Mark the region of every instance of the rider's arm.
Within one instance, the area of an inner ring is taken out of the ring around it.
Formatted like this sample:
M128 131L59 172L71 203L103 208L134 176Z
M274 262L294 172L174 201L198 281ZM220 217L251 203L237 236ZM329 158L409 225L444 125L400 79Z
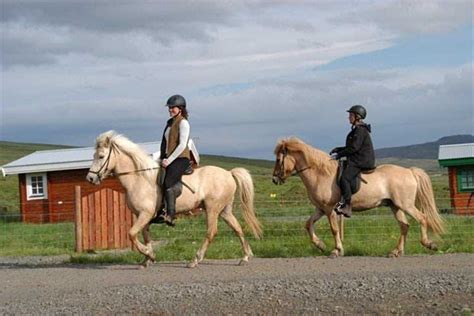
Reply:
M362 145L367 133L364 128L356 128L353 135L351 140L350 143L348 143L346 147L341 150L337 152L338 156L341 157L349 156L357 152L361 149Z
M180 121L179 128L179 143L175 150L173 151L167 159L168 164L171 164L185 149L187 145L189 139L190 131L190 126L188 121L184 119Z

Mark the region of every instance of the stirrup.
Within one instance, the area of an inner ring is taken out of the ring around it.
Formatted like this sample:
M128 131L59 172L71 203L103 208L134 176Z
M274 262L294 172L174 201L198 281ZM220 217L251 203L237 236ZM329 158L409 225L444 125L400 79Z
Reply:
M345 205L345 203L341 201L337 202L333 210L339 215L342 215L342 212L341 214L340 209L344 207Z
M165 220L166 212L164 209L162 209L156 213L158 214L150 220L150 223L155 224L165 224Z
M176 224L176 218L174 217L172 217L167 214L166 213L163 217L164 221L165 224L171 227L174 227Z

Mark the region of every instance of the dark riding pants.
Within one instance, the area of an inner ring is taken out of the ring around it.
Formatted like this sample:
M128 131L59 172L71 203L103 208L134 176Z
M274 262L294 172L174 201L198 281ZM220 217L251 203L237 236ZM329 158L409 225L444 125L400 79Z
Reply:
M351 202L352 193L351 188L351 182L358 176L361 171L361 169L351 164L347 164L342 173L340 181L340 186L342 198L346 204Z
M164 181L164 190L170 188L174 185L179 181L180 181L182 176L189 166L190 164L190 160L186 158L176 158L166 169L166 175Z

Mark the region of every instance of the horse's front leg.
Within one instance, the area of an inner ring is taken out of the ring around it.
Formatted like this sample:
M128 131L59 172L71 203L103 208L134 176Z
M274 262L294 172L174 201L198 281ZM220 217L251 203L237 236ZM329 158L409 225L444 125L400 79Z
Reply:
M140 212L140 213L136 221L132 227L129 232L129 237L132 243L138 251L150 260L155 261L155 255L153 250L149 241L149 239L147 243L146 235L149 229L146 229L147 232L144 231L144 227L149 226L149 222L152 218L153 214L145 212ZM143 237L144 235L146 245L141 243L138 238L138 233L143 230Z
M339 226L337 220L337 216L336 214L332 209L329 214L327 214L331 229L333 236L335 240L335 248L331 253L330 258L334 258L345 255L344 254L344 252L342 242L340 237L340 233Z
M145 245L147 248L152 250L152 254L153 252L154 254L151 242L153 240L151 240L149 228L150 228L150 224L148 223L144 228L142 232L142 233L144 239ZM153 260L152 257L146 256L143 262L142 261L142 266L145 268L149 266L151 264L155 262L154 255L153 256Z
M322 240L318 238L318 237L315 232L314 224L324 215L323 211L317 208L316 207L315 213L307 220L306 225L306 229L312 242L316 247L322 251L325 251L326 247L326 246Z

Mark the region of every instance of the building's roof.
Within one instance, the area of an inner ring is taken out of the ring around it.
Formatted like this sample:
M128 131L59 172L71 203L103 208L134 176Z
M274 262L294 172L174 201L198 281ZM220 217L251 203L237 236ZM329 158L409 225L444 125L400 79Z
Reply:
M441 160L452 159L473 158L474 156L474 143L466 143L464 144L442 145L440 145L439 150L439 154L438 159Z
M3 166L2 169L3 176L18 174L42 172L67 170L84 169L90 168L93 160L94 147L88 147L84 148L62 149L38 151L11 162ZM151 155L160 150L160 142L138 143L147 153Z
M474 166L474 143L466 143L464 144L441 145L439 149L439 153L438 158L439 164L444 167L467 166Z

